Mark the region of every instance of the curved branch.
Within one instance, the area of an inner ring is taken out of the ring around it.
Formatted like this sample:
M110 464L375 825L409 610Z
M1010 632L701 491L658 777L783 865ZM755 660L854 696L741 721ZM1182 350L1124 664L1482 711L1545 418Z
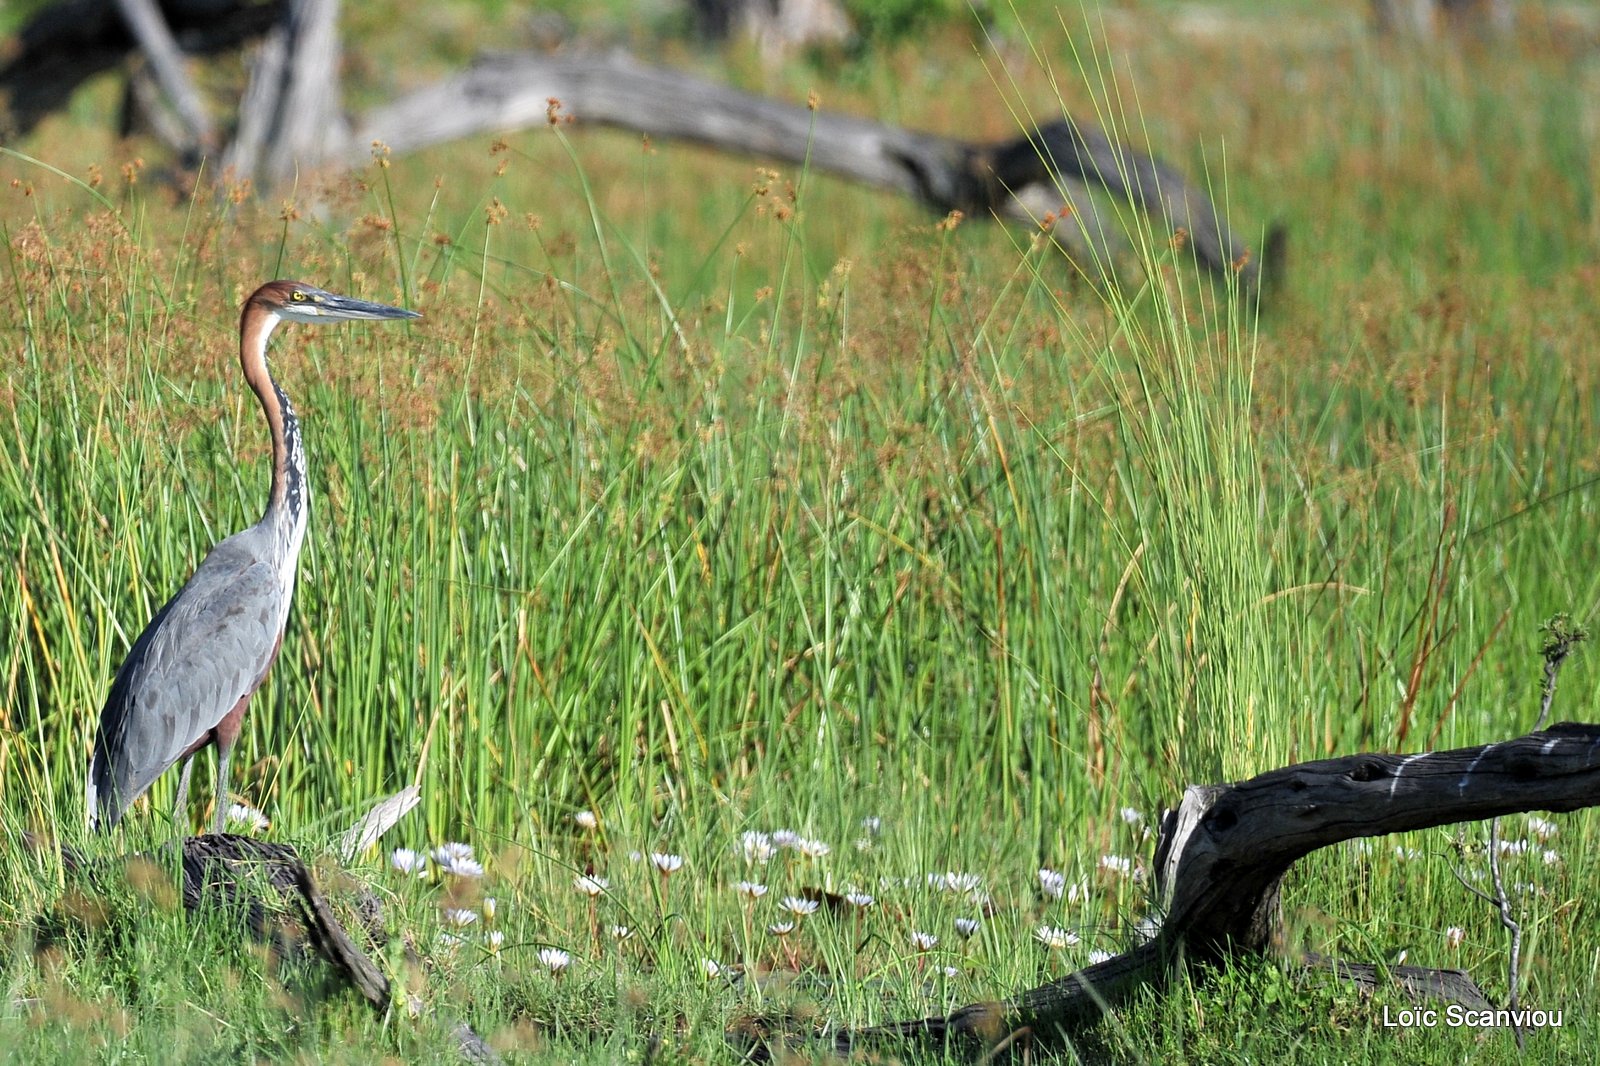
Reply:
M1013 200L1032 187L1049 186L1058 204L1077 181L1099 186L1147 211L1161 226L1188 230L1197 260L1217 274L1236 273L1247 293L1259 286L1259 261L1233 233L1205 194L1170 165L1069 120L1042 124L1029 135L992 144L970 142L760 97L677 70L645 64L621 51L599 54L506 53L486 56L457 76L402 97L363 116L349 146L349 162L361 161L375 140L399 154L477 134L520 129L548 122L553 100L579 121L679 139L808 167L916 198L936 212L960 211L976 217L1028 215ZM1086 201L1075 205L1092 220L1094 205Z
M1308 853L1343 841L1538 810L1567 812L1600 805L1600 725L1563 723L1512 740L1470 748L1406 755L1362 754L1289 766L1233 785L1189 788L1179 809L1164 816L1156 853L1156 883L1166 905L1165 917L1154 938L1131 951L1000 1002L972 1004L946 1016L843 1031L835 1040L840 1049L853 1049L888 1039L925 1041L979 1050L1022 1028L1045 1040L1086 1029L1144 985L1162 986L1178 964L1218 960L1233 951L1266 952L1281 879L1293 863ZM1432 993L1457 995L1470 1004L1481 993L1446 970L1425 980L1422 971L1401 975L1406 986ZM1365 968L1315 959L1315 963L1356 981L1374 979Z

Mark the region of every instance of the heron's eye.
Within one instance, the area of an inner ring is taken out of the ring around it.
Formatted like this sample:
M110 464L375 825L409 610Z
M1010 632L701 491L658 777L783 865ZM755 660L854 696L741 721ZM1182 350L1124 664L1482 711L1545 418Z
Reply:
M307 298L306 293L300 290L293 290L291 294L291 300L298 302L304 302Z

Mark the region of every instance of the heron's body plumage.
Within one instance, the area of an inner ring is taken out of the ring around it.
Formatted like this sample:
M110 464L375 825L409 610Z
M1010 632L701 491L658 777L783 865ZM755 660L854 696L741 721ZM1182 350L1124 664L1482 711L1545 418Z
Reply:
M168 768L209 741L227 714L259 687L275 659L286 622L293 581L292 568L286 581L269 547L278 537L258 524L217 544L178 594L162 608L137 641L117 675L103 708L90 773L90 815L109 827Z

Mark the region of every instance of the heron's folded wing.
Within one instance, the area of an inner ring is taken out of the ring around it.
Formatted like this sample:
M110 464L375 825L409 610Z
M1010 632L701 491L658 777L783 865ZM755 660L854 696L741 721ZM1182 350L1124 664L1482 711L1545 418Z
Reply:
M230 540L216 546L176 597L166 605L138 639L119 672L102 711L93 782L103 798L106 786L114 787L118 814L261 683L274 657L281 634L285 589L276 567Z

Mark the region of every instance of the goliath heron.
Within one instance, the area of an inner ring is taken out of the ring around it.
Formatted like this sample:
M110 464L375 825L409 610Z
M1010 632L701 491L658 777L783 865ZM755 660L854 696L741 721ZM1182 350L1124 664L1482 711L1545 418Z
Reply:
M260 522L216 544L177 595L165 604L139 636L117 674L101 713L88 778L88 809L91 827L108 831L152 782L181 758L182 762L174 819L183 826L193 757L208 744L216 745L215 832L222 832L226 811L229 760L249 698L262 683L281 645L306 523L309 490L303 444L291 402L270 375L266 358L268 339L280 321L311 322L363 319L405 319L421 317L415 312L340 296L301 283L279 280L260 286L245 303L240 321L240 357L244 378L258 397L272 437L272 468L270 498Z

